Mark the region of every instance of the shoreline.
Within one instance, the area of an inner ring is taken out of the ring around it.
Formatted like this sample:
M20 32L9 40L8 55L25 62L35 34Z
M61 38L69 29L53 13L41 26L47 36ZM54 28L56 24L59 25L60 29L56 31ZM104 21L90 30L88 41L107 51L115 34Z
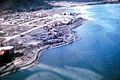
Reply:
M18 34L14 35L14 31L12 31L12 33L8 31L7 32L6 34L13 35L13 37L9 37L5 39L8 39L2 42L4 42L4 46L8 45L12 45L15 46L15 54L25 54L22 56L16 57L14 61L12 63L14 64L10 65L14 67L11 69L8 67L3 66L5 67L1 67L4 69L4 70L1 72L0 73L1 74L0 77L5 76L7 74L11 74L12 73L21 69L26 69L32 66L34 66L40 56L42 51L49 48L54 48L69 44L73 42L73 41L77 39L77 37L75 33L74 34L73 29L81 25L86 20L79 16L81 14L71 13L67 13L62 12L62 13L58 11L59 12L53 13L49 12L51 13L50 17L52 14L53 16L52 18L51 16L49 22L46 23L46 20L48 20L49 18L49 16L42 20L43 21L45 21L45 23L42 25L40 25L44 27L40 27L37 23L37 27L29 29L27 31L20 33L18 30ZM3 30L5 31L7 28L4 27L5 25L2 26ZM32 20L31 22L36 24L36 20ZM25 25L29 25L31 23L27 22ZM21 27L23 30L22 26L24 27L24 25L22 25ZM8 20L6 19L5 21L3 20L5 22ZM17 31L17 28L14 30ZM38 20L38 22L42 22L40 21ZM8 24L12 24L10 23L8 22ZM1 73L7 73L5 74L3 74ZM6 67L4 68L8 68L6 69L3 68ZM3 37L4 39L4 34ZM7 25L5 26L7 27ZM15 16L16 18L16 15Z
M30 12L31 13L26 12L19 14L19 13L8 15L2 16L1 20L0 18L0 23L4 24L6 25L0 25L3 30L3 31L7 32L3 35L2 39L3 38L5 37L6 40L5 41L4 46L8 45L12 45L15 46L15 53L18 54L25 54L22 56L16 57L15 59L10 66L13 66L12 68L10 67L10 68L6 66L0 67L1 72L0 73L0 77L10 74L17 71L21 69L25 69L30 68L30 67L35 65L36 64L38 59L42 53L41 52L49 48L54 48L70 44L71 43L77 39L77 35L74 33L73 29L83 24L86 20L79 16L82 14L74 13L67 13L62 10L59 10L55 12L53 11L51 11L47 10L49 11L44 11L40 14L38 14L42 11ZM6 28L10 27L10 29L9 30ZM23 16L22 17L22 18L19 17ZM6 21L7 23L7 24L5 23ZM21 29L21 31L18 30ZM3 71L1 70L2 68L3 70ZM23 18L24 20L21 19ZM25 27L26 29L23 28ZM45 16L44 14L45 12Z

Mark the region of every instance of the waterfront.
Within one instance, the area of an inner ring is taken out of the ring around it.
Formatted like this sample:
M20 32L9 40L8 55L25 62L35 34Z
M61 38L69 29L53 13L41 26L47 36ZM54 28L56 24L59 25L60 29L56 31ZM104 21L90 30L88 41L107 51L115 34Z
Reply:
M75 7L67 9L65 10L74 12L83 13L82 17L83 17L89 20L84 24L76 29L75 30L80 39L66 46L64 46L52 49L48 49L48 50L43 52L42 56L40 58L40 63L32 68L30 69L21 71L16 73L12 75L9 75L3 78L3 80L34 80L32 79L41 80L82 80L119 80L120 76L120 64L119 60L120 54L120 30L119 32L120 26L120 14L118 14L120 11L120 4L108 4L104 5L87 6L86 9L81 10L80 7Z

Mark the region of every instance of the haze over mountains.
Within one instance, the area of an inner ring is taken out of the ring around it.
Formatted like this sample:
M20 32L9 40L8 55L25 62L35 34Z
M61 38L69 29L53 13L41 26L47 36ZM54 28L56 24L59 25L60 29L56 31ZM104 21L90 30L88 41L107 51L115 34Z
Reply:
M17 5L17 7L23 5L21 6L28 7L33 6L44 5L49 5L44 1L65 1L78 2L90 2L99 1L103 1L101 0L0 0L0 8L11 8L11 6L15 6L16 7L15 5ZM31 6L29 6L29 5L30 5Z
M60 1L75 2L92 2L107 1L120 1L118 0L0 0L0 10L10 9L14 10L17 9L18 10L19 8L19 12L20 11L24 9L26 11L31 11L32 8L32 10L45 9L49 9L53 7L55 7L46 2L47 1L57 1L55 2Z
M37 2L50 1L66 1L79 2L90 2L99 1L103 1L101 0L0 0L0 3L11 2L22 2L20 3L29 2Z

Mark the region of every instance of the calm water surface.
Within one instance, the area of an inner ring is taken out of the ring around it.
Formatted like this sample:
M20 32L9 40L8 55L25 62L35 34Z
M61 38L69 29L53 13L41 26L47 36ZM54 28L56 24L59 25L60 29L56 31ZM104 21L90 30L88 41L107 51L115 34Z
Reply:
M71 44L57 48L47 50L43 52L43 54L40 59L40 63L34 67L28 70L24 70L12 75L9 75L3 78L3 80L116 80L120 79L120 13L120 4L107 4L105 5L99 5L83 7L75 7L67 9L66 10L66 11L82 13L82 17L83 17L89 20L84 24L76 29L75 30L80 39Z

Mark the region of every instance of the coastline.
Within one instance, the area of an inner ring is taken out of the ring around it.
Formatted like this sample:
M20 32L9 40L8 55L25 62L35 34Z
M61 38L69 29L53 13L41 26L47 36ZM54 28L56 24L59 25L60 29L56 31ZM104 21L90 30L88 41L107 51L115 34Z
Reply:
M28 67L34 66L41 54L41 50L42 51L49 48L54 48L69 44L73 42L73 41L77 39L77 37L73 31L72 30L77 27L81 25L86 20L82 18L81 19L80 14L72 13L66 13L62 12L62 13L58 11L58 13L54 13L54 17L50 17L51 20L49 20L51 22L46 23L49 17L44 18L42 21L45 21L45 23L42 25L37 27L34 25L36 27L31 26L34 28L28 29L27 31L20 33L18 30L18 34L15 35L13 34L14 30L11 34L11 32L7 33L6 34L10 35L14 35L11 37L6 37L6 35L5 36L6 40L4 42L4 46L8 45L12 45L15 46L15 54L25 54L22 56L16 57L14 61L11 63L14 63L10 66L15 66L11 69L8 67L4 67L8 69L5 69L1 72L0 72L2 75L1 76L1 77L5 75L11 73L12 73L18 70L23 69L30 68ZM26 23L22 23L25 25L19 24L22 26L31 24L28 21L27 24ZM37 22L35 21L37 20L33 20L30 22L34 23L34 21ZM3 27L4 32L7 28ZM38 20L37 18L38 22L41 21L41 19ZM3 26L9 26L7 25L0 25ZM7 18L5 22L4 19L3 20L5 23L7 20ZM5 73L7 73L6 74L2 74L3 73ZM14 31L17 31L17 27L16 30ZM58 18L58 19L56 18L57 16ZM8 24L10 25L9 22ZM19 25L18 23L17 25ZM44 27L41 27L42 26ZM4 39L4 36L3 37Z
M39 17L40 19L33 18L26 20L26 22L23 21L22 23L17 22L17 23L12 20L9 22L9 18L6 19L6 17L5 15L2 21L2 17L0 22L2 23L2 24L8 20L8 24L5 23L5 25L1 25L2 27L2 28L10 26L13 27L17 27L17 26L21 27L21 30L23 31L18 32L20 31L15 30L15 32L17 31L17 33L13 33L14 32L5 31L10 33L5 33L8 35L3 36L3 39L5 36L5 44L3 45L14 45L16 48L15 52L20 54L23 53L24 55L25 56L16 57L16 59L12 62L16 64L14 65L13 63L12 66L15 66L11 69L5 69L4 71L0 72L0 74L4 73L5 70L5 72L9 72L11 73L17 70L21 69L25 69L35 65L35 64L40 56L42 51L49 48L54 48L69 44L73 42L73 41L77 39L77 37L75 33L74 34L73 29L81 25L86 20L82 18L78 15L82 15L81 14L73 13L68 13L60 11L51 14L51 12L44 12L43 10L43 14L45 13L47 13L47 14L42 16L42 17L43 18ZM20 15L21 18L21 14L12 14L12 17L10 19L12 19L12 18ZM59 33L65 33L61 36L59 37L57 33L60 32L57 30L63 31ZM24 13L23 17L26 16L26 14L27 12ZM41 15L42 15L42 14L38 14L37 17ZM26 30L23 29L23 27L26 27ZM34 13L30 13L29 15L34 14ZM40 11L36 12L34 12L37 13L41 12ZM57 20L53 20L56 18L57 17ZM54 14L55 16L50 16ZM61 16L60 19L58 16ZM36 33L36 32L40 32L41 33ZM36 22L38 19L38 23ZM42 24L41 27L39 25ZM49 36L50 38L49 40L48 38ZM46 37L47 35L47 38L44 38ZM0 77L2 77L1 74ZM28 21L30 20L31 22ZM8 28L4 29L5 30ZM12 28L11 31L13 30ZM55 15L56 13L57 15ZM6 16L8 17L10 16ZM33 17L35 17L34 15ZM34 20L35 19L37 20ZM14 23L11 23L12 22ZM40 21L40 24L39 23ZM31 26L28 26L29 25ZM34 30L31 30L32 29ZM31 31L28 31L29 30ZM42 34L43 33L45 34ZM55 38L56 37L58 38ZM41 48L43 49L40 49Z

